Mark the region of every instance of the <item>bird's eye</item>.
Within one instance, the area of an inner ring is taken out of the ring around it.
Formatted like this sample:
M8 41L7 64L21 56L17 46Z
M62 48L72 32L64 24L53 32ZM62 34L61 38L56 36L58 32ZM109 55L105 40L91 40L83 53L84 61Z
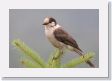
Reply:
M49 23L52 23L52 21L49 21Z

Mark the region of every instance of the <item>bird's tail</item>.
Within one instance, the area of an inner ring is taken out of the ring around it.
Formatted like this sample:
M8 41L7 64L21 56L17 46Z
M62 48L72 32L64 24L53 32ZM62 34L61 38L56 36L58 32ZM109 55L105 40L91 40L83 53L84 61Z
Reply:
M89 60L85 63L89 64L89 66L95 68L95 65Z
M90 66L90 67L95 68L95 65L89 60L85 62ZM73 50L81 56L83 55L83 52L77 49L75 49Z

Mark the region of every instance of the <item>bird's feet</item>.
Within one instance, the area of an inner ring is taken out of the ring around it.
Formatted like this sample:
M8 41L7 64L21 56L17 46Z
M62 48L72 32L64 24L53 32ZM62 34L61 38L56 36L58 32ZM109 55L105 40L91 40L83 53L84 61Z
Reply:
M52 60L57 60L59 58L57 57L53 57Z
M82 55L83 58L86 58L84 57L86 56Z

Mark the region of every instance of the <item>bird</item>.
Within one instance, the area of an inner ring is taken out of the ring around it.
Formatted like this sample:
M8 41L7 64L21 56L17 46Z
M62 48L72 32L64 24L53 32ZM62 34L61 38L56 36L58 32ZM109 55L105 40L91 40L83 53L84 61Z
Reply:
M58 24L56 20L52 17L45 17L44 22L43 20L43 24L45 29L45 34L48 39L55 48L57 48L62 51L63 54L64 49L69 49L67 50L73 51L80 55L81 56L85 55L84 54L83 52L79 47L76 41L68 32L63 29L63 27ZM96 66L89 60L85 62L91 67L93 68Z

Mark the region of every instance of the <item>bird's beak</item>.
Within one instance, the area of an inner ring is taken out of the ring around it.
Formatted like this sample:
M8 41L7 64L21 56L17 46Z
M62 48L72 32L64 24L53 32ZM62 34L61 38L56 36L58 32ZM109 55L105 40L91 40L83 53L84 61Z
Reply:
M44 22L42 25L46 25Z
M47 25L49 23L44 23L41 25Z

